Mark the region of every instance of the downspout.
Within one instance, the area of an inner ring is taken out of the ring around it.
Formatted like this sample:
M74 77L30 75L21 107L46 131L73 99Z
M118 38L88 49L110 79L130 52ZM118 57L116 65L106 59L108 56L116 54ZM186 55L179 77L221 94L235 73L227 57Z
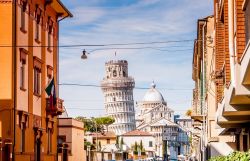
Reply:
M13 58L13 99L14 97L13 102L13 137L12 154L12 161L15 161L15 152L16 134L16 95L17 97L16 88L17 79L16 72L16 57L17 59L16 52L16 0L14 0L13 3L14 3L12 9L12 14L13 18L12 22L12 40L13 46L12 50Z
M57 42L57 60L58 58L57 63L58 61L57 66L57 84L58 98L59 96L59 84L58 86L59 82L59 25L60 21L64 20L65 18L70 17L69 13L68 15L62 18L57 21L57 37L58 35Z
M232 84L234 88L236 83L235 76L235 61L236 63L235 58L236 56L235 55L234 38L234 0L229 0L228 3L228 20L229 18L228 22L229 38L229 48L230 62L231 84Z
M206 130L206 123L205 121L206 117L205 113L206 115L205 106L205 86L206 88L205 80L206 76L205 69L205 39L206 41L205 36L205 26L207 25L206 20L203 25L202 34L202 55L203 59L202 66L202 73L203 71L202 77L203 81L202 82L202 89L203 87L202 96L202 107L203 105L202 110L203 124L202 128L203 126L203 134L202 138L203 136L202 143L202 152L203 150L202 160L204 161L206 160L205 155L205 140L206 136L205 138L206 133L205 128Z

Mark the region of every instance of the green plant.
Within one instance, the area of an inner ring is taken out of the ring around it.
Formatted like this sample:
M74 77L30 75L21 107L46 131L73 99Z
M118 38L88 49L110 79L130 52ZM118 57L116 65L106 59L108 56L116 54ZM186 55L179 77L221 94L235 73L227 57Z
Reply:
M226 156L221 156L213 157L210 159L208 160L211 161L249 161L250 159L250 152L242 152L237 151L233 152Z

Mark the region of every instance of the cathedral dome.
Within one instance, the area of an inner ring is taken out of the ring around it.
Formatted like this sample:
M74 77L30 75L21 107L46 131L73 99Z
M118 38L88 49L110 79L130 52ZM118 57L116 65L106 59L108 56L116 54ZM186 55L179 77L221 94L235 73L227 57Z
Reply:
M144 96L143 101L148 102L165 102L163 97L161 93L155 88L156 86L154 82L151 84L151 87L146 93Z

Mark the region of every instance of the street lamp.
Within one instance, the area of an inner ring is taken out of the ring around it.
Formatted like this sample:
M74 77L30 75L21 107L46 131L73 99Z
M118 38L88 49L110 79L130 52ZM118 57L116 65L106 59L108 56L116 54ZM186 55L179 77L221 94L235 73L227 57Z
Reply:
M81 59L87 59L87 55L85 55L90 53L87 53L85 49L82 51L82 54Z

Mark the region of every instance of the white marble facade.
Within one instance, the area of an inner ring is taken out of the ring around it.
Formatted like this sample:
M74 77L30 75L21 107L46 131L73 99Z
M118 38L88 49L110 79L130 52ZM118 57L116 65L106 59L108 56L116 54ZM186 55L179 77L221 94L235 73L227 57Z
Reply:
M116 135L121 135L125 133L133 130L136 128L135 121L135 115L133 95L133 90L135 83L133 78L129 76L128 75L128 64L126 60L112 60L110 61L105 63L105 70L106 68L105 76L101 83L102 91L103 91L105 100L104 101L106 112L107 115L112 117L115 119L115 123L109 126L109 130L113 131Z
M175 125L174 120L174 111L167 106L167 102L164 99L162 95L156 88L156 84L153 82L150 89L148 90L144 96L143 100L137 104L137 107L141 110L137 113L136 118L136 123L137 129L151 133L154 136L155 140L155 146L154 144L155 150L155 154L162 157L162 136L163 128L167 125Z

